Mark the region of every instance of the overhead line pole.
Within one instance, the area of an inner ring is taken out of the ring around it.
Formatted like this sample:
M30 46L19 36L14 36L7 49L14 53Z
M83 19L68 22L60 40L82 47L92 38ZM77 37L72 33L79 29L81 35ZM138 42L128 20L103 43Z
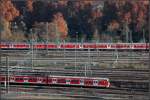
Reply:
M148 27L149 37L149 41L148 39L149 45L148 43L149 47L149 68L148 66L149 70L149 95L150 93L150 3L149 1L149 5L148 9L149 7L148 12L149 12L148 15ZM150 99L150 94L149 97Z
M48 39L49 36L48 31L49 24L50 23L46 22L46 32L47 36L46 47L47 55L48 53L48 44L49 40L48 42L49 37Z
M32 67L32 71L33 69L33 54L34 56L33 47L34 49L33 45L34 47L33 40L33 32L31 33L32 35L32 42L31 40L32 48L32 54L31 52L32 56L31 58L32 66L31 64Z
M7 93L9 93L9 59L7 55L6 59L6 63L7 71Z
M1 45L1 41L2 29L2 21L1 23L2 17L0 15L0 43ZM0 68L2 66L1 61L1 47L0 50ZM0 100L1 98L1 81L0 83Z
M77 66L76 61L77 63L77 53L76 49L77 43L77 36L76 34L76 38L75 49L75 75L76 77Z

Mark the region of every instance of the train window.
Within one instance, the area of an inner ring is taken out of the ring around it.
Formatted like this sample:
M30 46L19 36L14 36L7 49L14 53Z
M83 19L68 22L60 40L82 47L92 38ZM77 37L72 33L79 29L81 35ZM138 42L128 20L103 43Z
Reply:
M56 79L54 78L51 80L56 81Z
M92 84L92 81L90 80L86 80L85 83L88 84Z
M94 80L94 83L98 83L98 81L96 80Z
M101 80L100 83L100 85L108 85L108 81L106 80Z
M14 79L14 77L9 78L12 79Z
M28 78L24 78L24 80L28 80Z
M72 83L78 83L80 81L78 80L71 80Z
M43 80L43 78L39 77L37 78L38 82L42 82Z
M5 77L2 77L2 81L5 80Z
M58 83L65 83L67 81L64 79L58 79Z
M24 78L24 82L28 82L28 78Z
M66 82L70 82L69 78L68 80L67 78Z
M34 78L31 80L36 81L36 79Z
M21 80L23 80L23 78L16 78L16 81Z
M52 79L48 79L48 82L52 82ZM45 78L45 80L46 80L46 79Z
M54 78L53 77L52 81L55 82L58 80Z
M52 83L57 83L57 79L55 78L53 78L52 81Z
M11 77L10 80L15 80L15 78L13 77Z
M85 81L82 79L81 78L80 83L83 83Z
M36 79L34 78L30 78L29 81L36 81Z

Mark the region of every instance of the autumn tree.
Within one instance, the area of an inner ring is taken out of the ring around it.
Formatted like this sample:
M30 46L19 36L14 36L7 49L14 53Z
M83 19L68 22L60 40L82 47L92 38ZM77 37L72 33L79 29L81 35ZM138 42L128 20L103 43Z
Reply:
M54 39L59 39L63 40L67 37L68 33L68 29L67 24L63 17L62 13L59 12L55 14L54 15L52 22L49 24L49 30L50 28L49 32L50 30L50 37Z
M10 24L12 20L13 22L13 19L17 16L19 16L19 12L15 7L10 0L1 0L0 3L0 8L1 22L3 27L3 31L1 35L3 36L0 36L4 39L9 39L12 35L10 29Z

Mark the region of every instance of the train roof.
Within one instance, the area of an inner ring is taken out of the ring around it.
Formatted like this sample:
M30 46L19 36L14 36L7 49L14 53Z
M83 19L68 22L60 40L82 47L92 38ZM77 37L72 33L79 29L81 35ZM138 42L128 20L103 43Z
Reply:
M50 75L47 77L51 77L56 78L54 77L59 78L57 77L62 78L80 78L89 79L93 79L104 80L108 80L109 82L109 78L105 78L97 77L85 77L81 76L83 77L77 76L58 76ZM42 77L44 76L40 76L32 75L34 76L24 75L12 75L10 76L23 77ZM4 76L6 75L2 75L2 73L0 76Z
M78 76L59 76L49 75L49 77L55 77L68 78L81 78L90 79L94 79L105 80L109 80L109 78L105 78L97 77L88 77L80 76L82 77Z

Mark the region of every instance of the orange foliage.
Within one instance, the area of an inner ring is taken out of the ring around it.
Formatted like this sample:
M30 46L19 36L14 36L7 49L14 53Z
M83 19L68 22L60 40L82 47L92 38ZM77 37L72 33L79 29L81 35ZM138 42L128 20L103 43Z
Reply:
M4 17L7 21L11 21L17 16L19 16L19 12L14 6L10 0L2 0L0 3L0 15Z
M62 32L61 37L61 38L65 38L67 36L68 30L66 21L64 19L62 14L61 13L57 13L58 18L57 23L58 29L61 34Z
M63 17L62 13L59 12L55 14L54 17L53 23L56 23L56 26L58 30L59 34L60 37L56 37L59 38L63 39L67 37L68 29L67 24ZM55 35L57 34L56 32Z

